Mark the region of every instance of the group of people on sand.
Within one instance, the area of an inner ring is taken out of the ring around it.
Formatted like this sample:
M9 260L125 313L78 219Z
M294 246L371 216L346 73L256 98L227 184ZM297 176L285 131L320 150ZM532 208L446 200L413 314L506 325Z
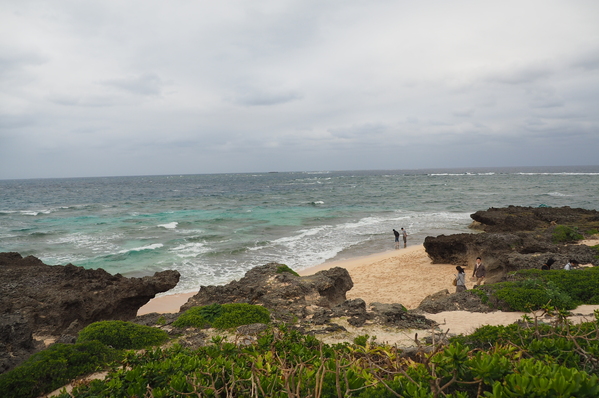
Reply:
M401 235L403 239L404 247L405 249L407 246L407 237L408 235L405 229L402 227L400 232L394 229L393 228L393 232L395 237L395 248L398 249L400 244L399 241L400 235Z
M472 279L475 283L475 287L479 286L484 283L486 275L486 269L482 262L481 257L477 257L475 262L473 271L472 275ZM455 279L456 293L459 292L466 291L466 274L464 269L460 266L456 266L456 269L458 272Z

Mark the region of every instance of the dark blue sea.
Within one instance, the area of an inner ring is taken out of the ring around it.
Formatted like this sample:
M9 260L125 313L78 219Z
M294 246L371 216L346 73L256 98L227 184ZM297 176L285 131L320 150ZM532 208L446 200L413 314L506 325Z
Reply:
M0 181L0 252L13 251L38 257L48 264L73 264L89 268L100 268L127 276L142 276L166 269L177 269L182 275L180 283L171 293L195 291L202 285L220 284L239 278L250 268L273 261L280 262L298 270L326 262L371 254L394 249L392 229L405 228L409 233L408 245L422 244L426 236L467 232L471 213L489 208L512 205L533 206L564 206L599 209L599 166L581 167L508 168L362 171L148 176L93 178L9 180Z

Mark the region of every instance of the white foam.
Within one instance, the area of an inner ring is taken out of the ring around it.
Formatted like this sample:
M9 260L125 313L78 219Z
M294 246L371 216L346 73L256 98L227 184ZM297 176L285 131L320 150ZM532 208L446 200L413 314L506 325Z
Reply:
M198 256L198 255L206 253L211 250L207 247L206 247L204 243L196 242L191 242L193 243L188 243L180 245L169 250L169 252L176 254L179 258L189 258Z
M546 195L557 197L571 197L575 195L562 194L564 193L556 192L551 192Z
M179 222L170 222L172 223L162 224L158 225L158 227L162 227L166 229L175 229L177 227L178 223Z
M152 244L135 248L122 250L117 253L121 254L125 254L124 253L140 251L147 250L154 250L163 247L164 245L160 243L154 243L156 244Z

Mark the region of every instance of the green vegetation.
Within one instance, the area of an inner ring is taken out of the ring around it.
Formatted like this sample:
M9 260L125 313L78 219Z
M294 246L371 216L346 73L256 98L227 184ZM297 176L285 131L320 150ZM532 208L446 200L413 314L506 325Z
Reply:
M591 235L598 235L599 233L599 229L595 228L592 228L588 230L587 229L586 234Z
M212 343L194 350L176 344L137 352L132 350L122 353L106 346L96 340L70 345L57 344L33 357L23 365L0 377L0 390L6 398L36 397L64 385L71 379L98 369L110 369L105 379L76 383L72 393L61 392L59 398L151 397L155 398L214 397L352 397L361 398L398 397L421 398L450 397L454 398L497 397L599 397L599 338L599 310L594 321L576 325L570 324L563 314L545 305L544 312L533 318L525 317L525 323L506 326L483 326L470 335L453 337L448 344L429 347L429 353L408 358L397 347L374 343L376 338L365 335L356 337L353 344L347 343L328 345L309 335L304 335L283 325L264 331L251 345L237 345L222 337L213 337ZM205 306L204 313L214 314L214 322L227 313L226 306ZM552 324L543 324L544 314L554 318Z
M201 328L212 327L220 329L227 329L253 323L270 323L270 314L268 310L261 306L242 303L236 303L232 304L213 304L206 306L200 306L191 308L181 315L172 325L182 328L187 327L196 327Z
M54 344L47 349L31 356L28 360L16 368L0 376L0 390L2 398L23 398L36 397L61 387L76 377L93 372L118 358L119 352L97 341L89 341L75 344Z
M168 339L168 334L162 330L147 326L121 321L101 321L89 325L79 332L79 336L77 341L81 343L96 340L108 346L118 349L141 349L149 346L160 345Z
M507 310L518 311L539 310L549 303L553 306L566 310L573 309L582 304L599 304L599 266L580 270L569 271L559 270L544 271L535 269L517 271L514 275L517 281L505 282L485 286L484 289L473 289L472 293L479 295L484 303L488 303Z
M577 326L567 324L566 319L557 317L559 326L539 325L536 319L523 326L494 327L484 326L471 335L454 337L449 344L432 347L432 353L410 359L401 356L401 351L394 347L368 342L368 336L360 336L354 344L325 345L312 336L306 336L284 327L264 332L253 345L239 346L221 338L213 340L213 344L192 351L178 345L127 355L124 361L103 380L96 380L75 388L71 394L63 392L59 398L143 397L166 398L194 396L201 397L355 397L359 398L402 397L420 398L447 397L599 397L599 365L595 358L599 348L599 322L595 321Z
M283 273L285 272L290 273L296 276L300 276L297 272L290 268L286 265L282 264L284 265L281 265L277 268L276 273Z
M585 237L579 233L577 228L574 228L563 225L558 225L554 228L552 239L554 243L563 243L579 241Z

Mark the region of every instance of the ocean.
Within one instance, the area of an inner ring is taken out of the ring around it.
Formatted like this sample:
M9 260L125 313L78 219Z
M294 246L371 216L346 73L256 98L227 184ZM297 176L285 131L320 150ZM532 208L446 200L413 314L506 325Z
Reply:
M140 277L168 269L177 269L182 276L178 286L167 294L197 291L201 285L223 284L243 276L247 269L275 261L299 270L327 262L362 256L394 249L393 229L405 228L408 233L408 245L422 244L426 236L467 232L471 214L479 210L510 205L533 206L564 206L599 209L599 166L563 167L305 172L255 173L52 179L0 180L0 251L33 255L52 265L70 263L87 268L102 268L111 273L132 277Z

